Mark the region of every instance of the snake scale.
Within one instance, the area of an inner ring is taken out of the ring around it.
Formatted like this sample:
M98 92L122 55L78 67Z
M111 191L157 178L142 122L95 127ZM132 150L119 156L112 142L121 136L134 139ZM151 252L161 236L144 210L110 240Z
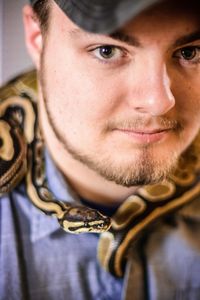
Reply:
M101 264L104 268L115 276L122 277L124 273L125 267L130 251L144 233L149 231L154 223L165 216L178 210L186 209L187 216L187 204L195 200L200 198L200 134L198 134L192 144L180 158L175 171L170 175L168 179L160 183L148 186L144 186L138 189L137 193L127 198L112 217L112 221L95 210L75 203L70 203L56 199L48 186L45 170L44 147L42 137L38 126L37 117L37 100L36 75L34 71L20 76L0 89L0 194L4 194L13 190L21 181L25 179L25 184L28 197L34 205L48 215L56 217L62 228L66 231L74 233L89 232L97 232L101 233L99 240L98 251L98 258Z
M55 199L53 194L48 187L48 182L45 174L44 147L41 133L39 129L37 117L37 107L33 90L25 85L23 87L23 82L16 80L16 84L10 84L10 90L8 84L5 89L1 88L0 101L0 194L4 194L10 192L21 180L25 178L26 186L26 190L29 198L35 206L47 214L56 217L59 223L64 230L72 233L93 232L103 232L109 229L110 225L110 218L101 214L98 211L79 204L78 205Z

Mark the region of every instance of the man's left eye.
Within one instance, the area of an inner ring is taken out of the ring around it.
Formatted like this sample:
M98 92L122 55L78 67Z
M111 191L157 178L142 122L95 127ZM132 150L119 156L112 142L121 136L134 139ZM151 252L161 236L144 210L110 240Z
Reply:
M194 59L197 55L198 54L199 56L199 49L191 47L187 47L189 48L182 49L181 52L182 57L186 60L190 60Z
M194 63L196 63L200 62L200 47L194 46L190 46L186 47L176 51L174 55L174 57L176 57L184 60L190 62L190 61Z

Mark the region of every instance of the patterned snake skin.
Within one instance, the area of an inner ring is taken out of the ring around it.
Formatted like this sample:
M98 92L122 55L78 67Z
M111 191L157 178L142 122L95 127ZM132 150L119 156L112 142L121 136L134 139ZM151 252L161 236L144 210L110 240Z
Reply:
M199 180L200 166L200 135L197 136L193 143L180 159L176 170L167 180L158 184L143 187L138 190L137 194L130 196L120 207L113 217L110 225L110 219L100 214L95 210L90 209L83 206L72 205L56 199L48 188L48 184L45 174L45 164L43 156L43 143L40 132L37 125L37 110L36 75L34 71L25 74L15 79L0 90L0 194L6 193L13 189L25 177L28 197L39 209L48 214L56 217L64 230L71 232L101 232L98 249L98 258L103 267L114 275L119 277L123 276L126 260L127 252L130 246L141 234L151 224L162 217L180 208L200 196L200 184Z

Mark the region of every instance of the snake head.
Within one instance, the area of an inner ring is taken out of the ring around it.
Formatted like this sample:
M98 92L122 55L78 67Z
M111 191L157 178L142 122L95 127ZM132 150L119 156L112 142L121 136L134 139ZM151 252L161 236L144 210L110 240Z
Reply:
M103 215L99 212L97 210L93 209L83 206L75 206L73 207L69 207L69 209L64 213L63 217L59 221L60 224L63 229L68 232L73 233L82 233L86 232L99 233L107 231L110 227L111 225L111 221L109 217Z

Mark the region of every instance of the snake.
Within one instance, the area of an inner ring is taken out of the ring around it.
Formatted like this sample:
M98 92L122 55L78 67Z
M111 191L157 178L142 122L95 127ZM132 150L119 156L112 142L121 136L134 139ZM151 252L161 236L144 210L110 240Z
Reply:
M24 180L27 194L31 202L40 210L46 214L56 218L63 229L67 232L73 233L94 232L100 233L98 242L97 255L99 262L104 269L117 277L123 277L127 261L132 249L136 246L141 237L148 233L156 222L168 215L177 211L187 216L187 204L200 198L200 134L199 132L191 145L181 156L176 168L165 181L156 184L139 187L136 193L126 198L111 219L94 209L87 207L76 202L72 203L56 198L50 189L45 169L45 144L39 127L37 113L37 99L36 76L35 70L21 75L10 82L0 89L0 194L9 193Z
M106 231L110 228L111 222L110 218L104 215L97 210L83 205L80 203L70 203L61 199L56 199L52 191L50 190L45 170L45 150L44 143L38 121L37 104L33 96L34 92L21 81L16 79L10 84L0 90L0 196L10 192L24 179L27 194L32 204L44 213L57 219L61 227L66 231L72 233L82 233L86 232L99 233Z

